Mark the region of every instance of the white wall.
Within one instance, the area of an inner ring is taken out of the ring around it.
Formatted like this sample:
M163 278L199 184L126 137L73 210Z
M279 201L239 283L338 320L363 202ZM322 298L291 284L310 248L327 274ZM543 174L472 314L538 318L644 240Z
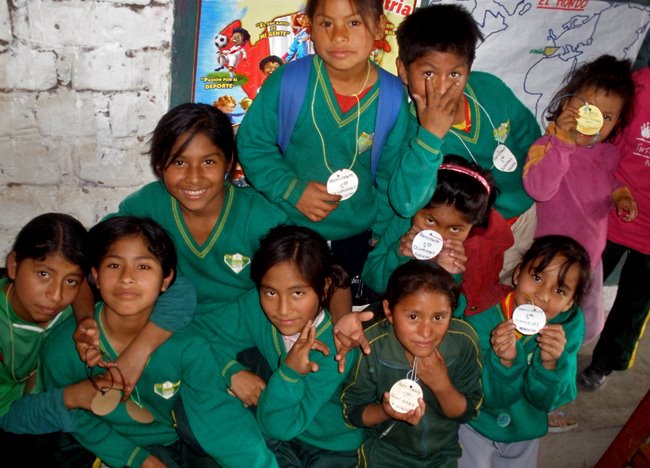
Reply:
M29 220L38 214L50 211L66 212L77 217L87 226L91 226L104 214L115 209L122 198L153 178L145 152L149 134L168 107L171 77L170 73L173 2L168 0L70 1L32 0L0 0L0 265L4 267L4 259L18 230Z

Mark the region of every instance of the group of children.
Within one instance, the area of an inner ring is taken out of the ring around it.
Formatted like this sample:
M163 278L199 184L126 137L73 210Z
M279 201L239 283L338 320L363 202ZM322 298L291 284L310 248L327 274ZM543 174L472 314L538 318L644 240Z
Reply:
M637 215L637 175L615 178L617 148L609 142L631 118L634 92L629 63L604 56L577 69L553 103L544 137L532 114L496 76L470 70L481 33L471 16L462 6L438 5L415 10L398 28L397 79L367 59L386 29L381 0L308 0L305 9L315 53L282 66L268 77L235 136L229 119L212 105L188 103L172 108L157 124L150 142L151 167L158 180L135 192L88 232L70 216L52 213L39 216L22 228L7 259L7 278L1 281L0 447L36 463L73 466L212 467L492 466L498 458L507 466L536 466L539 438L548 431L547 413L576 398L577 349L600 332L603 314L597 307L608 219L632 224ZM305 100L288 103L282 81L301 66L304 70ZM361 313L353 312L352 284L369 287L377 300ZM592 367L605 374L621 367L595 355ZM235 186L230 178L240 162L250 186ZM598 129L585 128L584 115L595 110L601 109ZM584 316L580 305L587 296L594 298ZM393 123L380 131L381 120Z

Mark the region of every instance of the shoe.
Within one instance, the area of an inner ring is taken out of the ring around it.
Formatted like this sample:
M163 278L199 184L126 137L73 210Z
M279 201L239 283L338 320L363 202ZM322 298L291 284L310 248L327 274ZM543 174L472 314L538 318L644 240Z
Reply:
M594 391L602 387L606 382L610 372L605 371L593 364L590 364L586 369L582 371L578 377L577 381L581 388L588 391Z
M548 433L560 433L569 431L574 429L578 427L578 423L575 419L571 417L566 415L563 410L557 409L548 413Z

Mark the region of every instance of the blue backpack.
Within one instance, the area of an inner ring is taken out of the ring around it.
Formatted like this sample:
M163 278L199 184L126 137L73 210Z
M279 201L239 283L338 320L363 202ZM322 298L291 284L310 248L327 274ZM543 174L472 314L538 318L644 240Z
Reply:
M277 143L281 150L285 152L295 125L306 94L309 77L313 64L313 57L311 55L283 65L283 75L281 79L279 102L279 129ZM400 79L378 66L380 91L371 154L371 173L374 182L381 153L388 134L394 125L402 102L403 94L403 85Z

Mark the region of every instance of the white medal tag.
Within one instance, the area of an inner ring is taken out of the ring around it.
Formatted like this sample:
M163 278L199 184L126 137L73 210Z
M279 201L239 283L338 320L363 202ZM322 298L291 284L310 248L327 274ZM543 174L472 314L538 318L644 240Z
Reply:
M359 183L358 178L352 170L346 169L342 169L335 172L328 178L327 185L327 190L329 194L341 195L341 200L345 200L353 196L357 189Z
M389 402L392 408L397 412L402 413L406 413L418 407L419 405L418 400L424 396L421 388L418 383L410 379L402 379L395 383L392 387L389 393Z
M532 304L522 304L513 311L512 319L516 329L521 333L525 335L532 335L537 333L546 325L546 317L544 311L539 307Z
M599 108L591 104L586 104L579 108L579 115L577 122L576 130L584 135L591 136L596 135L602 128L604 121L602 113Z
M493 164L499 171L504 172L512 172L516 170L517 166L517 160L513 154L506 145L502 144L498 144L494 151L493 156Z
M428 260L437 256L443 248L443 240L441 236L438 232L431 230L423 230L416 234L412 243L412 252L416 259L423 260Z

